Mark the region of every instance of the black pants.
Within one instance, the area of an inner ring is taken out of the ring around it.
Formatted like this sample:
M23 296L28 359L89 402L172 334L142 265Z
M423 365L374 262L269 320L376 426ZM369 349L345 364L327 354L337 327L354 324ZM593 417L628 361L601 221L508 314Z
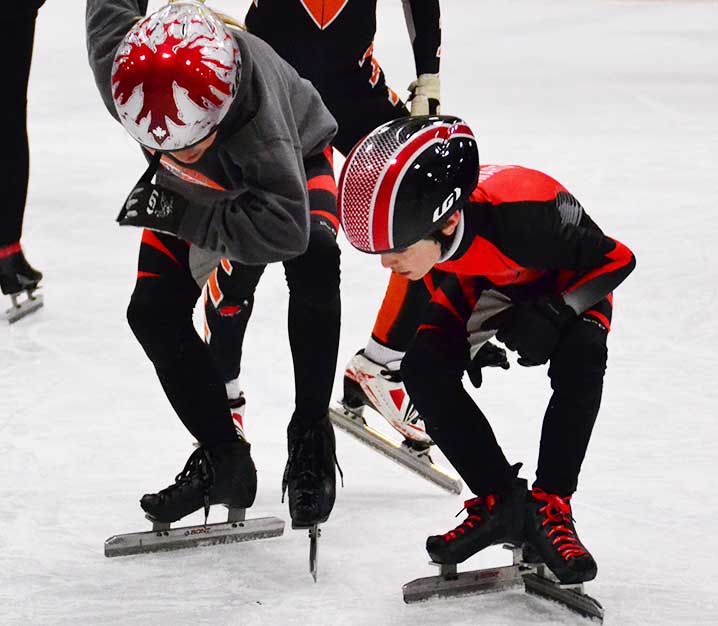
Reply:
M408 392L425 421L427 431L475 494L488 494L503 490L513 474L487 419L463 387L461 380L469 352L465 333L432 327L419 330L403 360L401 371ZM589 315L582 317L566 329L556 351L551 359L548 373L553 391L544 417L535 485L550 493L569 495L575 491L581 466L599 408L607 356L607 329Z
M305 254L283 263L289 292L288 331L294 369L295 393L295 420L313 422L326 416L330 400L336 366L340 327L339 257L340 253L334 234L320 222L313 218L309 246ZM224 380L229 381L239 376L243 341L253 304L255 289L266 266L250 266L225 262L217 269L208 286L208 297L205 304L209 346ZM220 294L220 302L214 303L212 293L214 289L214 295Z
M27 91L34 39L36 13L30 11L10 17L4 16L0 17L0 58L3 62L3 93L0 99L0 119L4 120L3 147L0 153L0 248L19 241L21 237L28 183L29 169L29 154L27 130Z
M195 330L192 319L193 310L201 291L191 274L188 262L190 245L172 236L146 230L143 234L139 257L137 282L127 311L128 322L151 362L170 402L185 426L200 443L208 445L237 439L230 413L223 381L208 348Z
M341 306L340 301L340 251L336 241L338 222L336 207L336 191L330 154L329 150L304 161L308 183L311 226L309 245L306 253L283 263L289 292L288 329L294 369L295 391L295 410L293 419L300 422L313 422L326 417L333 386L339 341ZM210 277L207 287L207 299L205 303L206 338L223 381L228 382L240 375L243 340L253 306L255 289L266 266L250 266L224 260Z

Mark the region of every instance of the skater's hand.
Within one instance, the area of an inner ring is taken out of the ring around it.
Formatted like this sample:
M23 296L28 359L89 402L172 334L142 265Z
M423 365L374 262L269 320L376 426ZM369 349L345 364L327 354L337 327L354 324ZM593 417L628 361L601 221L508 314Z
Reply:
M428 115L436 115L440 114L440 80L438 72L437 74L422 74L418 76L416 80L411 83L408 88L411 94L408 99L411 105L411 116Z
M187 201L179 195L165 188L149 182L140 181L129 195L116 221L122 226L135 226L169 234L176 235L178 228L187 206Z
M576 320L577 316L573 309L566 304L561 296L552 296L531 302L518 304L502 311L490 319L486 325L486 329L499 329L495 337L511 350L519 353L518 363L523 366L532 366L544 364L550 359L556 348L564 328Z
M475 388L479 388L482 383L482 367L499 367L504 370L509 369L510 364L507 358L506 351L502 348L492 343L487 341L479 350L467 366L466 371L472 384Z

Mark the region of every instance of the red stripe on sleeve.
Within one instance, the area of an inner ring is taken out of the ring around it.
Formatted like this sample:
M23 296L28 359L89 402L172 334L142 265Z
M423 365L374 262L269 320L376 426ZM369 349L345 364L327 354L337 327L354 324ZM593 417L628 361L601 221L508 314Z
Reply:
M598 311L592 309L585 312L584 315L590 315L596 318L606 327L607 331L610 331L610 322L606 316Z
M19 241L8 245L4 247L0 248L0 259L9 257L20 252L21 248Z
M564 292L568 294L572 292L583 285L599 276L613 272L627 265L631 260L633 256L632 252L624 245L618 241L612 239L616 245L614 249L605 255L611 262L605 264L588 273Z
M317 175L308 180L308 184L307 187L309 191L316 190L321 190L329 192L336 196L337 192L337 188L335 180L332 175Z
M329 220L333 224L336 231L338 232L340 224L338 218L333 214L329 212L320 210L309 211L311 215L316 215L321 216Z

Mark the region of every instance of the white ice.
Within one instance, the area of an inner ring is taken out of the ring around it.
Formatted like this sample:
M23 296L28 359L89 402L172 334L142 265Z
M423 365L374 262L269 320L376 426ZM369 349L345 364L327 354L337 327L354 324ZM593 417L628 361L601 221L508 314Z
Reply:
M339 433L337 446L346 481L321 540L319 581L315 584L308 573L308 540L303 532L288 530L281 539L149 556L105 559L102 544L109 535L147 528L137 503L141 494L167 485L189 454L191 440L165 399L151 367L126 325L124 311L134 283L139 233L113 223L121 201L144 168L140 153L102 106L85 59L83 2L76 0L50 0L40 13L29 97L32 170L24 242L29 259L44 271L45 309L17 324L0 328L0 623L7 626L392 625L456 625L581 624L583 618L523 594L509 593L404 605L400 585L431 573L423 547L426 535L454 527L463 498L447 495ZM483 163L522 163L551 173L576 195L603 229L635 250L638 268L617 292L603 404L573 506L580 533L599 563L599 577L587 588L606 608L606 625L705 625L718 623L714 581L716 544L717 328L718 5L714 2L519 0L507 1L443 0L443 112L463 115L477 130ZM246 343L243 385L249 399L248 431L261 481L254 514L289 517L279 493L293 389L285 320L287 295L281 267L272 267L261 283ZM511 461L523 460L526 477L533 478L541 418L549 393L545 369L523 369L514 364L509 372L488 372L483 388L476 393ZM335 393L340 394L341 367L366 340L388 276L375 259L356 254L342 238L344 318ZM399 93L412 79L413 64L399 0L380 0L376 54ZM507 555L495 548L469 562L470 567L506 562ZM216 5L241 18L249 2L226 2Z

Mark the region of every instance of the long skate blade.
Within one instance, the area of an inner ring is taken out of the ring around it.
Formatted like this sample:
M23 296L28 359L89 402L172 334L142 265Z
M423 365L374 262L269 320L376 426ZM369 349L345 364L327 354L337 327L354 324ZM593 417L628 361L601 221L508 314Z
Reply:
M420 578L403 585L403 597L405 604L436 598L442 598L498 592L516 587L520 587L523 583L521 567L517 565L470 571L458 573L448 577L444 575Z
M575 612L603 623L604 609L598 601L583 592L583 585L567 586L562 586L537 574L531 573L524 576L525 589L528 593L557 602Z
M238 521L146 531L113 536L106 540L104 547L105 557L113 557L183 549L204 546L249 541L280 536L284 533L285 522L277 517L266 517Z
M310 545L309 562L309 568L315 584L317 580L318 564L317 556L318 558L318 539L321 535L321 530L318 524L314 524L309 530Z
M329 416L333 424L390 459L451 493L460 494L463 486L460 478L442 467L432 462L425 453L420 453L398 443L365 423L363 418L340 406L329 406Z
M42 295L36 295L27 291L27 298L22 300L17 299L19 294L11 294L12 307L6 311L6 315L7 321L11 324L23 318L37 310L43 306L43 299Z

